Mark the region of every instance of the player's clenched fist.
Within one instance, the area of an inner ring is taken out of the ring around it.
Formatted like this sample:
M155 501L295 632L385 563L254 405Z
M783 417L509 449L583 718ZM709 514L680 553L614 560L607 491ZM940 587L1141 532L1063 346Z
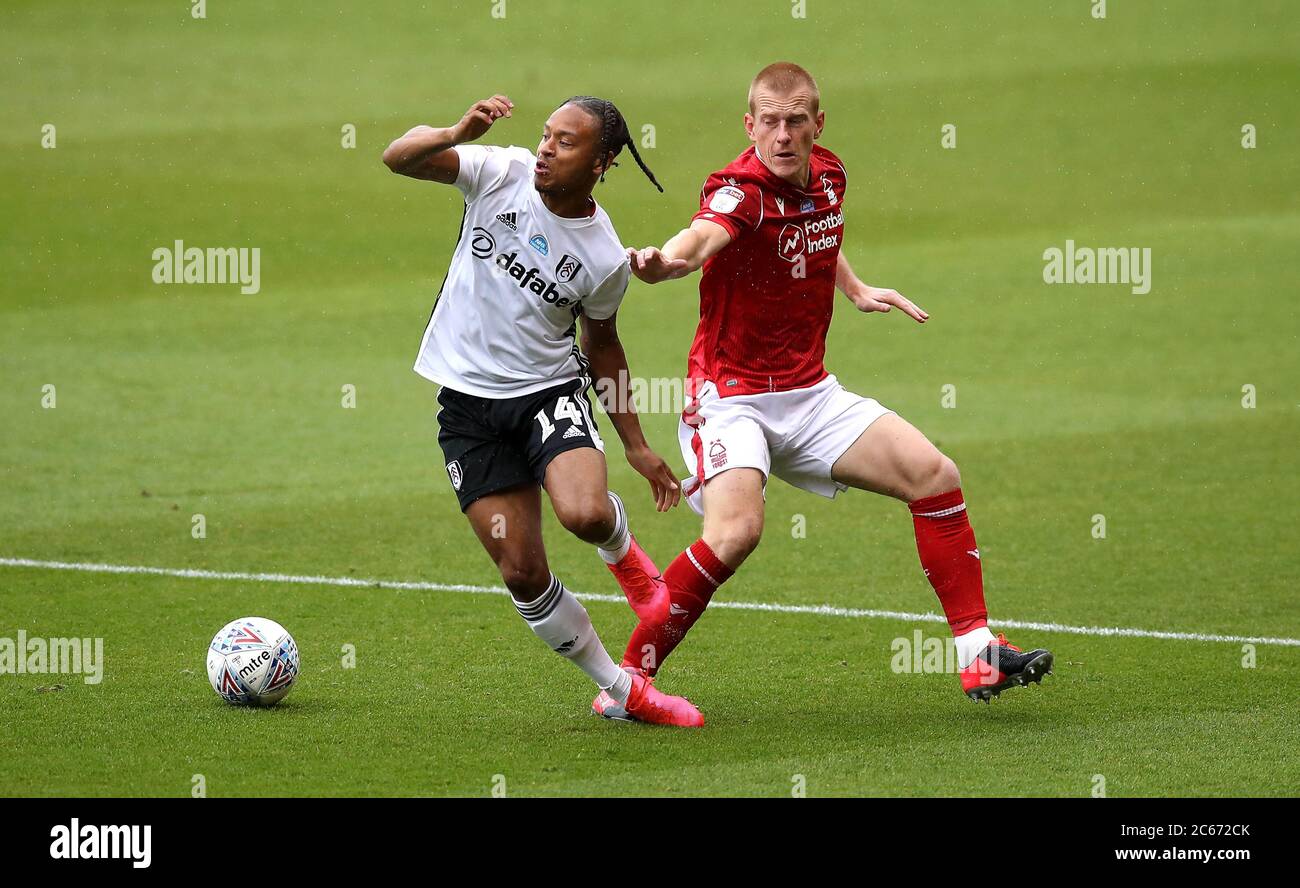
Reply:
M496 120L505 117L510 117L514 104L507 96L497 94L488 99L478 101L473 104L455 127L456 144L471 142L483 136Z

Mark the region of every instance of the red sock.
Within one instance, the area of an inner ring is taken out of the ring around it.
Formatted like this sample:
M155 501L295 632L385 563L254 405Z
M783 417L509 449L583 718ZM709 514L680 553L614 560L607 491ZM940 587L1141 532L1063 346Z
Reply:
M676 558L664 572L663 577L670 591L671 615L668 621L658 627L640 623L633 631L623 658L622 665L643 668L652 676L703 613L717 588L733 575L733 571L720 561L708 545L701 538Z
M981 564L976 540L969 522L962 493L959 489L920 499L910 503L918 549L922 566L940 601L955 637L987 625L987 612L983 592Z

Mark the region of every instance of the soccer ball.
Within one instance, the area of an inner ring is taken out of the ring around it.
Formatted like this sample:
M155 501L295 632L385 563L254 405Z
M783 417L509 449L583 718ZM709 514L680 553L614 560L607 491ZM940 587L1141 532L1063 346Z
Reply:
M297 677L300 665L299 654L295 641L281 625L271 620L258 617L249 617L232 621L217 633L210 644L207 657L207 670L212 687L223 699L232 704L266 706L273 705L288 693Z

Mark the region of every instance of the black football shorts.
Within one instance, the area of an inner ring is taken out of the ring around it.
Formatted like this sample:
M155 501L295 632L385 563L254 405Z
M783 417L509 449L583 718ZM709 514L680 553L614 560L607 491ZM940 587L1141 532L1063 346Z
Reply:
M586 379L578 379L515 398L490 399L464 393L445 387L439 390L438 440L445 456L446 469L462 511L485 495L524 484L541 484L550 461L561 452L586 447L604 450L595 422Z

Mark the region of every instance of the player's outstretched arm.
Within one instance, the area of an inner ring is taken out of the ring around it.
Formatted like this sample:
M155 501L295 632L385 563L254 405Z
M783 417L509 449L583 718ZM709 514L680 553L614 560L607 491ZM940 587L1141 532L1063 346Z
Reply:
M459 157L452 148L456 145L477 140L501 117L510 117L514 105L505 95L497 95L474 103L459 122L450 127L438 128L423 125L415 127L391 143L383 153L383 161L395 174L453 185L459 172Z
M631 466L649 482L658 512L666 511L679 503L681 493L673 471L663 459L650 448L644 436L632 402L629 372L625 353L617 332L616 314L605 320L593 319L583 314L581 349L588 359L602 404L623 444L626 458Z
M842 251L838 256L836 272L836 287L848 297L861 312L888 312L891 307L897 307L920 323L924 323L929 317L928 313L894 290L872 287L861 281L854 273Z
M710 258L729 244L732 238L729 232L718 224L699 218L667 242L662 249L648 247L637 250L631 248L627 250L632 272L636 277L646 283L652 284L689 275L700 268Z

